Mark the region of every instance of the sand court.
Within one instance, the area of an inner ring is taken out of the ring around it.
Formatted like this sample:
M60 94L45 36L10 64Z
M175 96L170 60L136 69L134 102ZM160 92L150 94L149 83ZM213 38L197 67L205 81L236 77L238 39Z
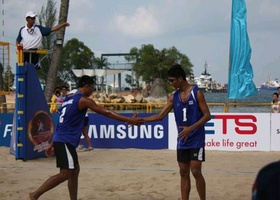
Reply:
M101 200L180 200L180 181L176 157L176 151L172 150L151 150L129 149L95 149L94 151L86 152L78 152L81 169L79 180L79 200L88 200L92 199ZM206 161L203 165L203 173L206 180L207 188L207 200L223 200L250 199L252 185L259 169L268 163L279 160L280 156L280 152L238 152L216 151L206 151ZM26 199L27 193L34 190L38 187L49 177L59 172L55 165L55 157L32 160L24 162L15 160L14 156L9 154L9 148L5 147L0 147L0 196L2 200L15 200ZM50 200L54 199L69 200L67 186L66 182L41 196L40 200ZM192 183L191 200L199 200L196 190L194 179L192 177Z

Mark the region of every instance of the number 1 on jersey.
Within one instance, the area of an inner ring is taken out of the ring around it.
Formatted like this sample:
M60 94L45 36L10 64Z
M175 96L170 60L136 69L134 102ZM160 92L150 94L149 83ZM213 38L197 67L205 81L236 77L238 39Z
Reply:
M187 120L187 108L183 108L182 112L183 110L183 122L186 122Z

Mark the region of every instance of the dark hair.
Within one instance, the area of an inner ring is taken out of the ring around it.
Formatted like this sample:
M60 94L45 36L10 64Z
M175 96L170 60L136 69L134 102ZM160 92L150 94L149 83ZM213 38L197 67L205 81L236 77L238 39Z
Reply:
M62 89L66 88L64 89L68 90L68 86L64 85L62 85L61 88Z
M253 187L253 200L273 199L279 199L280 197L279 186L280 188L280 183L279 179L280 175L280 161L276 161L269 164L265 166L260 170L259 171L254 184Z
M90 77L86 75L85 75L81 77L78 82L78 88L81 88L85 86L83 85L90 84L88 85L93 85L94 83L93 79Z
M58 89L60 92L60 87L56 86L58 87L55 87L54 91L55 93Z
M275 95L278 97L279 97L279 94L275 92L275 93L272 94Z
M182 77L184 81L185 79L186 81L186 74L182 67L180 66L182 65L177 64L173 65L168 71L167 74L169 77L173 77L177 78Z

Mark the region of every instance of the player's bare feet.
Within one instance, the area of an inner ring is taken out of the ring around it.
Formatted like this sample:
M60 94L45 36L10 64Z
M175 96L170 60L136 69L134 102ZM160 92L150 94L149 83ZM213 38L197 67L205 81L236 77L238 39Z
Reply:
M31 194L33 193L29 193L28 196L28 200L37 200L37 198L36 198Z

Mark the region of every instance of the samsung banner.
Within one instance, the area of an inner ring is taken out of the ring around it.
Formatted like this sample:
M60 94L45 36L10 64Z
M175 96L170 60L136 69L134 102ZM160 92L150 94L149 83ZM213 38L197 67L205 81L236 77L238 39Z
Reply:
M111 119L102 115L93 114L89 114L89 125L88 134L92 141L93 146L96 148L128 148L151 149L164 149L168 148L168 118L166 117L160 122L147 123L143 125L139 126L130 126L129 124L125 124L116 120ZM149 116L151 114L141 114L140 113L141 117ZM122 114L131 117L133 114Z

